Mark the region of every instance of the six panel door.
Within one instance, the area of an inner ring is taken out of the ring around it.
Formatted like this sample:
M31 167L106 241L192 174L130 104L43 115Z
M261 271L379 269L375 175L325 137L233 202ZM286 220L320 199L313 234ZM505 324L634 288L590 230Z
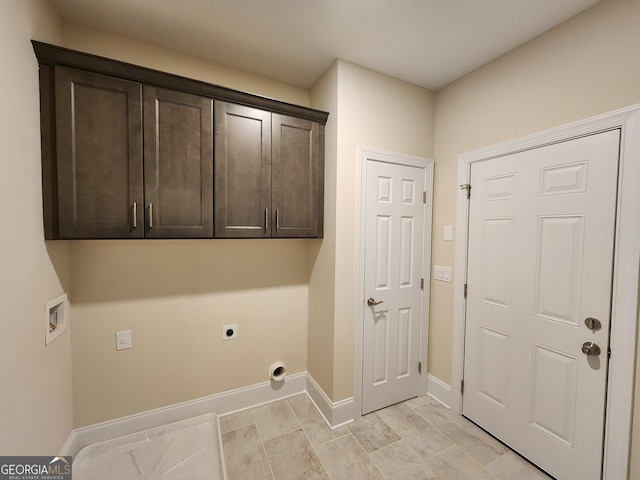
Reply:
M422 296L421 281L422 277L424 212L423 194L425 190L425 169L370 160L367 163L366 211L365 216L365 299L372 299L364 306L362 414L365 414L417 396L419 392L419 369L422 308Z
M471 194L469 218L468 279L465 348L463 414L557 478L597 480L601 478L610 316L619 147L620 133L615 130L472 164L471 170ZM595 328L588 318L599 318L600 328ZM599 345L600 353L591 348L592 344Z

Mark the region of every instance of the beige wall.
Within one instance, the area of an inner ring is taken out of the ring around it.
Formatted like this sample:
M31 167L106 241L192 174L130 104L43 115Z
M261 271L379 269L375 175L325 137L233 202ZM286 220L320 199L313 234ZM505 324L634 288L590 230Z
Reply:
M333 399L334 383L333 371L335 294L334 282L336 269L335 261L336 243L336 183L338 167L336 148L339 122L338 101L338 62L335 62L323 75L311 90L311 102L313 107L332 112L325 128L325 188L324 239L320 241L312 241L308 242L310 268L308 334L308 359L307 370L328 396Z
M640 102L640 62L638 58L640 43L640 2L636 0L606 0L523 46L455 82L437 93L435 138L436 150L433 263L453 266L454 258L453 244L441 240L443 225L455 225L456 183L456 160L458 154ZM444 381L450 383L452 320L452 285L433 281L432 292L429 372Z
M72 246L74 424L81 426L267 381L269 365L276 360L284 360L290 374L306 371L307 307L307 247L302 240L195 241L75 241ZM133 349L116 352L115 331L131 330ZM229 324L238 324L239 339L222 342L222 327Z
M46 2L35 0L6 0L0 16L0 48L3 58L2 158L7 174L0 177L0 199L5 206L20 203L20 209L1 209L5 227L0 263L6 273L0 280L6 305L0 347L2 374L0 451L7 454L50 454L66 440L72 423L71 350L73 354L73 424L80 426L267 380L265 371L272 360L284 359L292 373L308 369L335 402L353 395L357 181L357 146L435 157L433 263L453 266L453 243L442 242L442 226L455 224L456 158L459 153L640 102L640 2L636 0L606 0L569 21L434 94L426 90L339 60L319 80L311 92L148 44L59 21ZM33 38L331 112L326 145L326 219L324 241L266 241L48 242L42 241L37 66L28 41ZM451 376L452 286L432 281L428 372L449 384ZM72 293L72 329L44 348L43 303L66 290ZM132 329L134 349L116 353L114 331ZM239 323L239 340L220 342L222 324ZM634 455L633 470L640 477L640 455Z
M72 425L71 368L71 336L69 330L45 347L45 303L63 293L69 286L69 250L66 242L44 244L41 197L38 77L37 62L30 43L31 39L54 42L59 39L59 21L47 4L38 0L5 0L0 7L0 56L2 60L0 79L1 104L0 115L0 162L3 172L0 176L0 215L3 227L0 237L0 298L2 302L2 316L0 332L0 452L4 455L56 455L69 435Z
M352 397L354 383L355 309L357 205L358 201L357 150L359 146L429 157L433 155L433 122L434 94L428 90L372 71L344 61L338 60L312 90L312 98L325 101L324 105L335 105L337 123L327 139L327 190L333 198L324 225L330 225L331 236L326 239L319 254L333 265L330 269L320 265L323 273L311 272L324 287L325 296L332 299L333 312L328 313L322 303L314 304L310 314L310 327L322 329L326 339L332 338L332 349L317 356L325 361L310 363L310 371L314 377L333 379L330 385L320 384L334 402ZM333 292L327 294L327 287Z
M78 427L262 382L268 381L268 366L275 360L284 360L291 375L307 369L308 265L307 243L302 240L226 241L105 241L71 242L72 301L75 328L73 332L74 425ZM96 54L302 105L310 105L308 91L176 52L101 31L64 23L63 30L65 47ZM116 352L115 331L131 329L133 338L131 350ZM222 342L222 325L239 324L239 339Z
M86 27L63 21L62 30L64 47L98 55L207 82L226 87L304 106L309 106L309 90L293 86L209 61L204 59L96 29Z
M442 241L441 231L444 225L455 225L456 179L456 160L458 154L602 113L640 102L640 0L606 0L523 46L455 82L437 93L435 139L436 177L433 252L433 262L442 265L454 265L453 245ZM452 285L434 282L432 292L429 372L445 382L451 383L452 304ZM640 478L640 469L636 466L631 478Z
M340 60L338 67L338 155L336 235L336 267L335 288L336 294L334 372L334 400L339 400L353 396L354 329L355 321L356 238L358 193L357 162L357 148L361 146L396 152L429 157L433 157L434 105L434 94L428 90Z
M71 242L72 309L76 327L73 332L74 423L76 427L265 381L267 367L275 358L287 361L290 374L308 369L331 398L338 401L353 394L354 308L352 297L355 273L356 146L361 145L427 156L433 153L433 94L422 88L343 62L336 62L314 90L313 107L331 111L328 127L325 241L217 242ZM299 104L311 105L310 92L168 50L100 31L67 23L63 24L63 46L105 56ZM134 349L115 352L115 331L132 329ZM222 324L239 323L240 339L221 343Z

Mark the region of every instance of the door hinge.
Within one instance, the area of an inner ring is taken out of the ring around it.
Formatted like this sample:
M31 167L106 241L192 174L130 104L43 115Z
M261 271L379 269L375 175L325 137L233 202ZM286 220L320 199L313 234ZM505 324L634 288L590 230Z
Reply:
M467 199L470 199L471 185L469 184L464 184L460 185L460 187L461 190L466 190L467 194Z
M420 374L422 373L422 369L421 362L419 362L418 365L418 373Z
M607 350L608 359L611 359L611 353L612 355L611 349L609 346Z
M461 380L461 387L460 392L462 396L464 393L464 380Z
M421 283L420 281L421 289L424 290L424 278L421 278Z
M468 286L465 282L464 287L464 298L466 301L467 297L468 289Z
M425 191L423 191L423 203L426 204L427 194L427 192Z

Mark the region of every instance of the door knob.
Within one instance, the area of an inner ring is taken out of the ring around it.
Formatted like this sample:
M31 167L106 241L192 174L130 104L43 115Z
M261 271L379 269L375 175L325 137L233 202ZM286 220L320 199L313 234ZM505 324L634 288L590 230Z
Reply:
M376 303L375 299L374 299L370 297L367 301L367 305L370 306L375 306L379 304L384 303L384 301L377 301Z
M582 351L585 355L592 356L596 356L600 355L601 351L600 347L596 344L592 342L585 342L582 346Z

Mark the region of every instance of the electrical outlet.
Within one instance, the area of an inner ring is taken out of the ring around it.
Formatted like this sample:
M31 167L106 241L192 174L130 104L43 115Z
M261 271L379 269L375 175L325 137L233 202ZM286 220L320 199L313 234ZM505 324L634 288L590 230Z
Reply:
M116 332L116 349L118 350L131 349L132 347L131 330L127 330L123 331Z
M239 325L235 324L233 325L229 325L223 326L222 333L222 340L226 340L237 339L238 337L238 326Z

